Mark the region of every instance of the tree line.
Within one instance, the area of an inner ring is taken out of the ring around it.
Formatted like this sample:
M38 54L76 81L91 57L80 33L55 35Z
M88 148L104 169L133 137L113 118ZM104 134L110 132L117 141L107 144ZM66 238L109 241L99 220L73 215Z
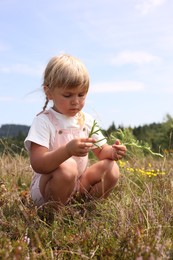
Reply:
M132 128L130 127L116 126L114 122L111 125L107 130L102 129L103 134L107 137L110 143L111 135L113 134L119 138L119 128L126 133L127 129L133 139L141 141L149 145L153 151L158 152L165 150L168 151L173 151L173 118L168 114L166 114L164 122L160 123L145 124L145 125ZM21 125L11 125L2 125L0 129L0 153L7 153L17 154L21 153L25 156L27 154L24 148L24 144L23 143L26 136L29 130L29 126Z
M167 151L173 151L173 119L168 113L165 117L164 122L160 123L145 124L145 125L132 128L130 126L128 129L128 133L129 131L132 139L138 140L149 145L154 152ZM117 133L118 129L121 129L122 131L127 130L127 129L122 126L115 127L114 121L111 126L104 132L108 137L113 133Z

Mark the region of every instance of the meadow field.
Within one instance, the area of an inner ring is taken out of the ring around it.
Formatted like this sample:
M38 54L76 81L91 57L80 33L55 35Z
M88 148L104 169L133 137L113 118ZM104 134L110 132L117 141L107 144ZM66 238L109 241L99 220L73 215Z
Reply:
M151 156L141 156L135 155L118 162L121 172L121 176L117 187L108 199L88 202L79 201L75 201L61 210L58 214L47 206L44 210L36 208L31 201L29 193L29 187L32 174L28 157L21 154L17 155L12 155L8 154L1 154L0 162L0 259L93 259L122 259L126 260L134 259L138 260L153 259L173 259L173 159L172 154L166 154L163 158Z

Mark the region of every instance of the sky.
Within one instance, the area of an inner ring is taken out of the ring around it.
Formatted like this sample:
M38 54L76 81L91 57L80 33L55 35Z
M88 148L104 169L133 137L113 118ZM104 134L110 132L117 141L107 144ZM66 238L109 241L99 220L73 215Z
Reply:
M173 14L173 0L89 0L85 1L77 0L36 0L0 0L0 126L4 124L18 124L30 126L37 113L41 111L45 101L45 96L42 89L42 83L44 70L51 57L63 53L68 53L80 59L87 67L90 77L90 87L84 110L92 115L99 123L102 128L107 129L113 122L115 126L136 127L147 124L164 122L167 114L173 117Z

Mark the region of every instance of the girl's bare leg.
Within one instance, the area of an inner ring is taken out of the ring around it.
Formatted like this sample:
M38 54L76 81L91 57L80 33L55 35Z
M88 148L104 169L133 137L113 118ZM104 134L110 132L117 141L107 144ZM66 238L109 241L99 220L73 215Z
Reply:
M47 175L46 174L41 176L40 185L40 190L43 196L46 201L52 201L62 205L66 204L71 195L74 190L76 183L78 172L76 163L74 160L70 160L70 162L61 164L56 170L51 173Z
M120 174L118 165L114 161L107 159L100 161L90 166L81 177L80 182L80 192L81 194L88 193L92 196L96 198L100 198L101 197L106 198L115 186L118 180Z

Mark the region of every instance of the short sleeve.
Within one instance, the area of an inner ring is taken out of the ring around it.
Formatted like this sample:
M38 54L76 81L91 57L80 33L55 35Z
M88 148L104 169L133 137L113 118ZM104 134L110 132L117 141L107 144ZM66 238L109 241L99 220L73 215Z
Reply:
M25 140L24 143L25 148L30 152L31 142L33 142L39 145L44 146L49 149L50 145L51 133L50 123L48 120L46 115L42 115L35 117L29 131L28 135Z

